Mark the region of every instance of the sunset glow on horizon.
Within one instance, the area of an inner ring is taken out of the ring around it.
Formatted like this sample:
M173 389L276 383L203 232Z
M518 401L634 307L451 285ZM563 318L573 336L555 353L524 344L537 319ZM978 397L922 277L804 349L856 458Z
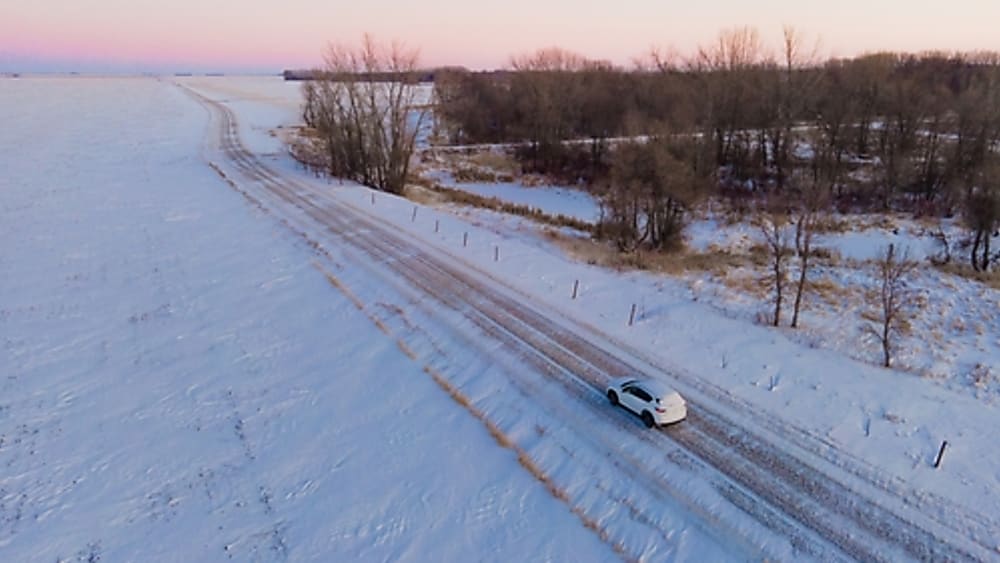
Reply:
M380 0L358 3L291 0L279 3L260 0L173 0L49 0L0 6L0 72L65 71L139 71L202 70L268 72L318 65L329 42L356 43L365 31L383 40L399 40L419 50L424 66L463 65L472 68L505 67L511 56L555 45L589 57L626 65L655 46L687 53L713 40L720 30L744 25L758 28L768 44L776 46L783 24L793 25L812 42L820 41L820 56L848 56L868 51L1000 50L1000 35L992 29L1000 17L1000 2L989 0L955 0L945 3L846 0L818 8L809 2L784 0L694 2L672 5L656 0L622 0L617 2L516 0L488 5L450 0L422 3Z

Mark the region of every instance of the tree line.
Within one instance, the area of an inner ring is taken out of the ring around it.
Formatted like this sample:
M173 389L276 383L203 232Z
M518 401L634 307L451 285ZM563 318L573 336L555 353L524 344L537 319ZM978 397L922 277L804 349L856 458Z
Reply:
M776 49L769 47L752 27L721 31L717 39L688 56L653 51L633 68L623 68L553 47L513 58L508 69L486 73L448 67L434 72L434 116L440 138L451 144L511 143L523 170L586 186L602 201L603 217L594 233L626 250L671 248L677 242L689 210L705 197L722 196L740 206L756 207L798 217L832 209L861 211L902 210L939 217L961 214L970 231L969 262L977 271L988 271L998 256L990 241L1000 225L1000 162L995 151L1000 140L1000 53L878 53L843 59L821 60L794 29L786 28ZM415 52L377 44L367 36L359 49L331 47L325 66L304 83L304 118L322 140L331 173L396 193L403 190L423 113L411 87L423 78ZM400 78L389 83L379 79L388 75Z
M659 247L684 207L712 193L750 201L776 198L792 206L806 191L820 191L827 206L844 210L906 210L945 217L961 212L973 233L970 262L978 270L987 270L995 258L988 242L1000 223L1000 173L995 149L1000 139L1000 53L874 53L846 59L820 60L794 29L786 28L777 49L770 49L752 27L722 31L716 41L688 57L654 52L635 68L625 69L554 48L514 58L505 72L444 71L435 78L436 111L448 143L517 143L522 169L588 185L603 196L609 216L606 232L626 246L648 244Z

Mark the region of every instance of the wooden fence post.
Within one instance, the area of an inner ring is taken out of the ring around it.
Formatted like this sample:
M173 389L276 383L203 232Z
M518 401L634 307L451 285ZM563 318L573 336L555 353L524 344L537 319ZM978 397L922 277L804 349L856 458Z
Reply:
M934 464L934 468L937 469L940 465L946 448L948 444L947 440L942 442L942 443L935 461Z

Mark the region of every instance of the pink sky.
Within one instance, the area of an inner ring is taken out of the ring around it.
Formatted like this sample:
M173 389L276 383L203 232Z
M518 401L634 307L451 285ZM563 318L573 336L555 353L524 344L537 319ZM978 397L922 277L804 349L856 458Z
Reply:
M821 38L823 55L849 55L868 50L983 49L1000 50L1000 34L993 30L1000 19L1000 3L996 0L952 0L943 3L918 0L842 0L818 6L808 0L728 0L672 2L668 0L509 0L505 2L366 0L48 0L25 1L5 0L0 7L0 71L63 70L250 70L271 71L318 64L325 45L331 41L356 42L366 30L381 39L398 39L420 49L424 65L459 64L475 68L503 67L511 55L556 45L593 57L626 64L655 45L687 52L714 39L720 29L741 25L757 26L766 39L776 43L783 23L793 25L812 39Z

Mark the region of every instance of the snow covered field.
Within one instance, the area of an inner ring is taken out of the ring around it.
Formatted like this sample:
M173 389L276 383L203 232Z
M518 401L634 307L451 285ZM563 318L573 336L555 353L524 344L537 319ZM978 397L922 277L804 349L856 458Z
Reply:
M671 498L643 499L635 476L618 475L590 432L642 448L602 420L518 403L517 377L523 366L467 345L465 322L431 310L420 296L399 291L329 247L339 277L417 352L413 362L326 280L314 249L284 225L241 198L204 161L213 159L207 113L168 81L77 79L16 80L0 85L0 160L0 235L16 243L0 256L0 321L4 342L0 435L0 560L104 557L118 559L351 560L608 560L618 555L559 501L425 374L421 362L433 363L545 471L569 498L632 556L660 559L801 558L802 554L720 499L687 472L655 466L694 506ZM879 487L866 493L892 507L897 501L885 491L903 491L911 518L927 516L973 528L981 545L1000 546L1000 458L993 432L1000 419L994 390L978 390L953 376L934 380L877 368L850 358L857 339L848 320L828 331L782 332L753 324L759 304L704 276L683 279L609 271L570 260L525 220L477 211L428 208L380 193L374 206L368 189L334 182L325 186L329 196L388 222L411 239L490 274L557 312L655 359L681 391L697 398L704 383L751 407L728 414L743 428L767 428L822 443L830 472L864 470ZM325 184L299 172L271 131L297 123L296 88L275 78L191 78L183 83L232 108L239 118L243 142L281 172L304 183ZM960 319L981 311L980 355L997 366L995 297L983 310L968 305L976 288L951 280L957 289L939 304ZM692 229L693 247L753 237L752 229L705 224ZM874 238L870 233L832 241L849 257L863 259ZM816 305L806 323L813 328L837 312ZM955 332L945 332L938 353L956 355ZM942 469L930 467L942 439L950 442ZM973 350L944 359L945 370L968 361ZM547 210L559 213L559 199L545 194ZM632 303L640 311L635 326L626 325ZM581 295L569 299L576 279Z
M874 263L891 243L920 265L907 284L916 296L917 306L909 313L909 330L900 336L893 364L900 374L924 379L927 386L944 386L994 406L1000 397L1000 292L985 284L940 271L930 263L931 258L942 256L942 247L933 234L940 226L947 235L955 262L967 262L967 252L956 245L967 234L955 219L938 226L904 217L883 217L847 216L843 220L861 223L848 231L818 234L813 245L831 255L813 270L810 277L824 288L807 296L802 331L784 330L786 336L803 344L833 350L853 359L876 364L880 361L880 343L866 331L877 306L870 293L878 290ZM765 274L762 268L731 268L723 276L691 275L684 276L694 298L714 304L725 315L752 320L770 311L760 291L750 291ZM700 251L726 250L737 254L764 243L760 230L745 223L730 224L716 219L696 222L688 229L689 245Z
M918 291L936 296L915 319L913 332L904 340L899 362L912 371L883 370L874 365L878 353L874 343L866 342L859 323L862 306L856 300L850 315L843 314L843 304L826 305L818 298L808 306L802 333L755 326L754 317L767 305L703 275L676 279L641 273L614 273L568 260L542 237L532 237L525 221L488 212L463 211L457 219L444 211L424 210L415 224L411 220L412 202L379 195L380 204L367 209L416 236L453 251L564 312L649 351L681 371L714 382L734 394L799 427L830 440L846 452L922 490L950 498L987 515L995 523L1000 517L1000 453L996 450L993 430L1000 419L995 371L1000 362L1000 328L997 324L997 294L983 285L926 269L914 283ZM924 258L936 251L935 242L915 224L897 220L898 232L877 227L820 237L820 245L830 248L845 260L863 261L871 258L888 242L909 246L915 258ZM709 221L692 226L691 245L703 249L727 239L736 246L752 244L760 234L747 225L727 227ZM833 277L840 286L871 284L862 268L855 273L834 269L818 271L821 277ZM368 190L347 186L334 192L358 204L368 202ZM943 471L929 467L943 439L950 442ZM635 327L624 326L631 302L638 305L639 321ZM995 374L977 382L971 372L978 363ZM581 282L581 300L568 300L575 279ZM432 217L441 223L441 233L428 232ZM468 231L473 242L463 248L463 232ZM993 529L994 541L1000 545L1000 531ZM495 246L503 258L495 264ZM569 202L563 210L571 212L576 204ZM294 167L285 162L287 172L294 173Z
M249 148L259 153L268 154L277 154L285 152L284 142L276 134L276 128L300 124L301 120L301 82L286 81L278 77L256 76L242 76L226 77L207 76L185 78L181 81L190 86L208 92L241 114L255 116L244 132L244 138Z
M0 561L391 560L608 560L616 555L519 465L514 453L502 447L385 336L314 268L312 250L294 235L250 206L207 166L201 155L208 120L205 111L171 84L150 79L26 78L0 84L0 236L7 242L0 256L0 375Z

